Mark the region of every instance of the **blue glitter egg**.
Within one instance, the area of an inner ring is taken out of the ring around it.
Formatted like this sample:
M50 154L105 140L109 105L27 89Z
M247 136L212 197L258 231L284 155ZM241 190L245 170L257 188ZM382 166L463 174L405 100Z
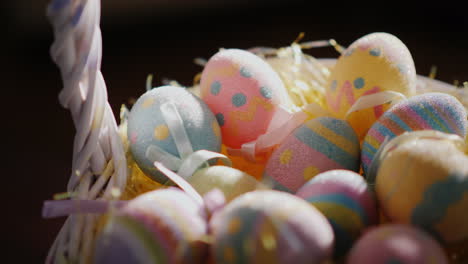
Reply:
M158 182L164 184L169 180L155 168L153 164L155 160L151 160L147 156L148 147L154 146L165 151L170 154L180 158L180 154L167 123L161 110L161 106L168 102L172 102L180 116L184 128L192 147L193 151L201 150L203 149L216 152L220 152L221 148L221 135L219 125L214 115L205 103L200 99L185 89L179 87L163 86L151 90L147 92L140 97L132 108L128 118L128 127L127 132L131 153L136 162L143 172Z

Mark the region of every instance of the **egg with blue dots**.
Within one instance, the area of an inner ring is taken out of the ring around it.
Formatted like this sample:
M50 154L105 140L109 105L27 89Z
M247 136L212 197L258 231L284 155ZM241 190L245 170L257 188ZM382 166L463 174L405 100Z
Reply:
M304 199L320 211L329 221L333 229L335 237L334 255L338 258L344 256L351 247L353 243L360 235L363 230L369 226L377 224L378 218L376 201L370 189L362 176L354 172L346 170L331 170L317 175L299 189L296 195Z
M383 156L377 171L375 190L382 213L391 221L410 224L424 229L440 241L449 244L457 243L468 239L468 157L463 152L463 148L456 142L464 142L459 136L445 134L459 139L455 141L435 134L431 136L426 136L409 139L398 144L394 144L398 137L388 143L392 146ZM421 132L412 132L410 134L416 134Z
M331 256L334 238L332 228L324 216L317 210L302 199L291 194L271 190L250 192L239 196L214 215L210 222L210 230L212 231L213 241L211 248L215 263L321 263Z
M364 36L352 43L341 55L333 69L329 78L329 87L326 92L326 100L328 109L338 117L343 118L352 105L362 96L376 93L384 91L395 91L407 96L414 96L416 85L416 72L413 60L410 52L403 42L395 36L387 33L373 33ZM364 109L351 113L346 119L355 130L358 136L361 140L365 136L366 132L372 124L378 118L389 108L390 104L388 103L382 105L378 105L369 109Z
M355 171L359 171L359 160L360 148L358 139L352 128L346 121L330 117L320 117L308 121L294 130L280 145L272 154L266 165L263 177L263 181L278 190L294 193L309 180L316 175L322 172L335 169L345 169Z
M456 134L464 138L467 132L467 112L461 103L454 97L450 95L442 93L427 93L412 97L407 100L402 101L393 106L387 111L372 125L363 141L361 159L362 167L366 175L376 153L386 138L390 140L399 135L405 132L423 130L435 130L447 133Z
M237 169L225 166L211 166L199 170L190 177L187 180L200 195L204 195L216 188L222 191L227 202L232 200L242 194L259 189L266 189L266 187L252 176L244 172Z
M220 125L224 143L227 147L239 149L243 144L254 140L266 132L276 110L281 105L290 105L290 100L279 75L264 60L250 52L238 49L228 49L220 51L209 59L202 73L200 85L200 95L214 113Z
M348 255L346 263L351 264L371 263L376 264L396 264L398 263L413 264L433 263L444 264L450 263L443 249L439 243L429 235L421 230L412 226L397 224L390 224L372 228L365 233L355 244Z
M194 151L205 149L216 152L220 152L221 148L221 137L220 128L216 119L208 106L200 99L185 89L180 87L166 86L151 89L139 97L129 113L127 134L129 139L129 145L131 153L134 159L143 172L158 182L164 184L168 182L168 178L157 170L154 166L154 160L150 160L146 154L149 146L154 145L175 156L180 157L179 152L161 110L161 106L165 103L172 102L180 115L183 125L193 150Z
M207 233L207 218L203 206L195 201L184 192L175 188L169 188L145 193L131 200L121 208L115 210L110 214L103 228L98 234L94 251L94 263L100 264L109 263L203 263L208 250L206 245L200 242Z

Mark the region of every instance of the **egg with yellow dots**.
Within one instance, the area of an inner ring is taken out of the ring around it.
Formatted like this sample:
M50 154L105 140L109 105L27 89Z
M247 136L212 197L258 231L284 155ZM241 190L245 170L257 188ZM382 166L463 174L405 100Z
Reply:
M189 142L184 142L184 144L190 144L193 151L201 150L203 149L216 152L220 152L221 148L221 137L220 128L215 117L207 105L199 98L188 91L184 88L171 86L162 86L151 90L142 95L136 102L129 113L127 135L128 135L130 151L134 159L143 172L158 182L164 184L168 181L168 178L157 170L154 166L154 161L148 155L148 147L154 146L176 157L180 158L180 154L176 143L166 120L168 117L163 114L162 107L164 104L171 103L177 111L181 121ZM169 118L176 118L173 113Z
M280 145L272 154L266 165L263 177L263 181L267 184L278 190L294 193L309 180L319 173L335 169L345 169L357 172L359 169L359 160L360 150L359 141L353 129L346 121L330 117L320 117L308 121L294 130Z
M210 228L212 232L213 240L211 247L214 263L321 263L331 256L334 238L332 228L324 216L315 208L302 199L291 194L269 190L267 191L255 191L244 194L236 198L213 216L210 222Z
M371 33L357 40L348 47L339 58L330 75L326 94L326 98L328 109L339 118L345 118L348 111L351 107L360 97L385 91L391 91L398 92L406 96L410 96L414 95L416 86L416 72L413 60L410 52L403 42L395 36L387 33ZM387 103L358 111L349 116L348 120L352 127L356 129L361 140L364 137L367 130L372 124L376 120L391 106Z
M433 131L431 135L413 136L428 132L418 131L407 133L395 138L389 142L382 155L377 172L375 188L380 207L387 218L391 221L414 225L426 230L441 241L451 244L466 241L468 236L468 157L463 152L463 139L456 135ZM407 136L406 140L400 139Z

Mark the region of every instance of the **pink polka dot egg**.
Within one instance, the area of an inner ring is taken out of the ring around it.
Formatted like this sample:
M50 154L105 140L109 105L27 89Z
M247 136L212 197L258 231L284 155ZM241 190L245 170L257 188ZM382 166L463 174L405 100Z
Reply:
M144 173L163 185L169 179L154 167L154 161L159 161L157 155L149 155L149 148L155 147L164 151L176 157L180 158L181 156L167 121L168 117L163 114L162 110L163 104L172 103L177 111L189 141L184 144L190 144L193 151L205 149L216 152L220 152L221 148L221 135L218 123L212 112L204 102L184 88L169 86L162 86L151 90L142 95L133 106L128 117L128 124L127 133L129 140L130 152L138 165ZM169 119L175 118L176 114L169 113Z
M271 186L275 189L294 193L309 180L316 175L322 172L335 169L345 169L353 171L359 171L359 160L360 150L359 141L355 133L350 125L346 121L330 117L320 117L308 121L294 130L280 145L272 154L268 161L264 171L263 180L266 184Z
M228 49L220 51L210 58L203 71L200 86L201 97L214 113L220 125L223 138L223 144L232 148L240 148L243 144L254 140L266 132L276 109L281 105L290 105L289 97L279 76L264 60L250 52L238 49Z

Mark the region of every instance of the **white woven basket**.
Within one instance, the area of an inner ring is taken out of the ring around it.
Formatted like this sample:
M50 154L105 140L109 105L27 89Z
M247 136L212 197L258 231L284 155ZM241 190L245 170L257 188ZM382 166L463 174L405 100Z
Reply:
M55 40L51 48L51 56L60 69L63 84L63 88L59 95L59 99L62 106L70 110L77 131L73 144L73 151L72 170L67 188L68 192L74 194L69 198L83 200L107 200L118 199L119 194L123 192L127 183L127 164L124 146L120 136L116 120L107 99L107 91L104 79L100 70L102 51L102 41L100 27L100 0L55 0L50 3L47 13L54 30ZM96 232L96 228L99 215L87 214L71 214L66 220L50 250L46 262L51 263L65 262L80 263L90 263ZM422 93L434 91L449 93L457 97L468 110L468 89L461 89L445 83L418 75L417 93ZM332 67L336 59L323 59L318 61L328 67Z

